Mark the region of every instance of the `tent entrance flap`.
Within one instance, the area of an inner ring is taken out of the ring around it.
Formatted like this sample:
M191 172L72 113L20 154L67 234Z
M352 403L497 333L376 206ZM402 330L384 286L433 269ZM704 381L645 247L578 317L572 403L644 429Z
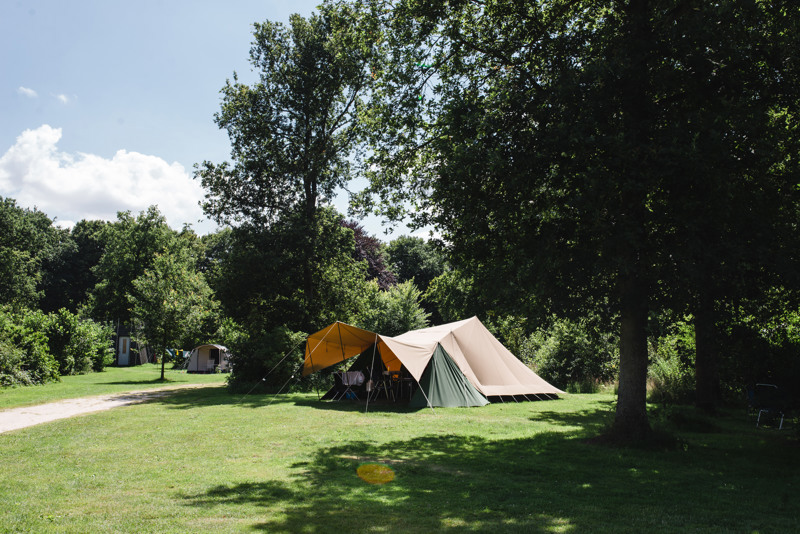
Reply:
M409 403L409 407L419 408L426 407L456 407L483 406L489 404L488 399L477 390L469 381L442 346L438 344L430 361L419 381L419 387Z

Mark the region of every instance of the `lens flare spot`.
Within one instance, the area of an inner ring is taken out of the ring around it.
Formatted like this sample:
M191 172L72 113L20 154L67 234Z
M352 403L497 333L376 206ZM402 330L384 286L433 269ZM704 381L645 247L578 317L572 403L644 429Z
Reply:
M357 473L360 478L366 482L372 484L384 484L390 482L394 479L395 474L391 467L385 465L372 463L374 464L362 464L357 469Z

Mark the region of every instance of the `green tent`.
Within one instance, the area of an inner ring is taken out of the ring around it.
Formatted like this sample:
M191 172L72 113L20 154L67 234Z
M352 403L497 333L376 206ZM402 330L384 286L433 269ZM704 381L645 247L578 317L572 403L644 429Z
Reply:
M439 343L437 346L432 357L419 382L420 387L416 391L408 405L413 408L432 407L452 407L483 406L489 403L488 399L473 386Z

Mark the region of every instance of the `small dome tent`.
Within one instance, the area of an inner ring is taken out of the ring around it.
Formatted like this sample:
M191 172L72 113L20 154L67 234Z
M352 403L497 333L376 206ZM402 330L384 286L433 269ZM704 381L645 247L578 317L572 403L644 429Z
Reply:
M222 345L210 344L205 344L197 347L192 350L186 368L188 372L200 372L205 373L210 372L221 371L226 372L230 370L230 366L229 359L230 353L228 349Z

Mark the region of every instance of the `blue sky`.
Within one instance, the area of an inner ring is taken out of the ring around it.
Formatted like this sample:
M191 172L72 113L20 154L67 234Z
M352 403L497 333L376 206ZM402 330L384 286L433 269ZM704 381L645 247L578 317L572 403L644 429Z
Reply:
M129 210L136 213L156 203L176 230L188 222L201 234L214 229L196 204L202 197L202 189L191 177L193 164L208 160L219 163L229 158L228 136L212 120L220 105L219 91L235 70L244 82L255 80L248 61L253 22L268 20L287 22L291 12L309 16L319 2L315 0L230 0L226 2L199 0L1 0L0 9L0 196L15 198L22 207L37 207L66 227L83 218L115 220L117 211ZM379 221L373 218L362 222L369 232L381 236L383 231ZM344 212L346 202L342 194L335 203Z

